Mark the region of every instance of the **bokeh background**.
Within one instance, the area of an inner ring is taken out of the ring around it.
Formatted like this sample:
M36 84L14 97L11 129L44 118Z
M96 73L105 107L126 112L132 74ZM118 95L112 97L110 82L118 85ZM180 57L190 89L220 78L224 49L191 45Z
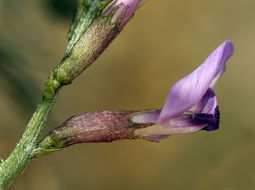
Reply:
M203 131L185 135L171 137L158 143L142 141L124 141L102 144L88 144L76 145L67 149L33 161L22 175L16 178L10 189L15 190L65 190L72 189L113 190L117 189L152 190L156 189L169 190L197 189L218 190L255 190L255 120L254 114L255 100L254 76L255 66L255 0L151 0L136 12L135 17L131 20L118 37L91 67L73 82L71 86L66 87L61 91L44 130L44 135L73 115L96 110L129 110L159 108L163 105L169 87L201 64L214 49L227 39L231 39L235 46L235 55L228 61L227 70L216 87L216 91L221 112L221 121L220 130L210 133ZM67 35L76 1L72 0L0 0L0 154L4 159L8 156L20 137L42 93L44 82L52 69L60 62L67 44Z

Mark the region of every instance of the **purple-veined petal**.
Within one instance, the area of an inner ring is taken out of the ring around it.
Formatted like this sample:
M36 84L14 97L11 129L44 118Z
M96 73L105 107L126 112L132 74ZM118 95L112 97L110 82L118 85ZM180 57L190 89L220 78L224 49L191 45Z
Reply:
M216 49L206 60L206 61L190 74L179 81L172 86L167 96L165 104L163 107L158 120L159 123L164 123L165 121L175 117L188 110L199 102L205 94L210 86L214 87L217 81L218 80L214 81L214 79L218 79L219 77L225 69L225 64L228 59L233 53L234 48L231 42L227 40Z
M119 6L119 7L112 19L112 23L115 23L122 14L125 8L126 8L126 11L122 21L121 20L120 28L122 28L133 15L135 11L140 4L140 0L115 0L115 2L106 10L104 14L105 16L109 14L115 7ZM145 3L143 2L141 2L141 3Z

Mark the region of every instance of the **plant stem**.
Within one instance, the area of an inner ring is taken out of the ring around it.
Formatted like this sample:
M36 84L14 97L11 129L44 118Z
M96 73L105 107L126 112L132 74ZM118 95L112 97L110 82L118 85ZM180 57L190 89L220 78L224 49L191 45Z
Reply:
M22 137L10 156L0 166L0 190L7 188L15 176L22 172L33 158L41 131L49 113L55 101L57 95L63 85L68 85L86 68L90 65L107 46L115 37L119 33L118 28L111 24L105 17L94 22L91 28L87 30L70 53L53 71L45 85L45 88L42 99L28 124Z
M1 164L0 171L0 189L6 189L10 183L11 183L15 176L22 172L33 158L33 155L36 148L36 144L38 141L39 136L43 128L43 126L52 107L55 101L57 93L53 91L52 96L45 96L48 89L46 83L46 88L42 99L38 106L26 128L24 133L19 142L9 157ZM57 92L58 92L60 88L58 88Z
M92 64L95 60L107 47L118 34L122 28L120 24L123 19L126 9L122 13L122 14L115 23L111 22L112 18L117 10L118 6L106 16L101 15L103 10L112 0L100 0L90 1L80 0L80 11L83 15L77 15L71 28L69 35L69 43L66 54L61 62L54 70L46 82L43 97L26 128L24 133L19 142L9 157L3 162L0 161L0 190L6 189L15 177L23 171L36 154L38 140L44 124L51 109L55 101L56 97L62 86L71 84L74 79L78 76L88 67ZM82 5L85 6L83 11Z

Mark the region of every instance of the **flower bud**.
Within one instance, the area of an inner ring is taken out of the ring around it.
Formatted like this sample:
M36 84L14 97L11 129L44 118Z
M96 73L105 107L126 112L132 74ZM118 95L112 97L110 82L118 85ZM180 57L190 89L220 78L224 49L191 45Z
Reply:
M134 129L142 128L153 125L149 123L143 124L132 123L131 119L135 114L141 112L121 111L103 111L101 112L89 112L81 115L75 116L69 119L60 126L51 131L48 136L43 139L39 144L39 148L50 149L59 149L67 147L74 144L82 143L97 142L97 143L104 142L110 142L118 140L129 139L138 139L143 137L138 136L134 134Z
M145 2L144 0L94 0L96 1L80 0L78 6L77 11L70 29L68 37L69 41L65 56L60 64L56 68L52 74L54 79L55 80L62 85L67 85L71 83L81 72L91 65L95 60L108 46L119 33L127 22L134 14L134 13L139 6Z

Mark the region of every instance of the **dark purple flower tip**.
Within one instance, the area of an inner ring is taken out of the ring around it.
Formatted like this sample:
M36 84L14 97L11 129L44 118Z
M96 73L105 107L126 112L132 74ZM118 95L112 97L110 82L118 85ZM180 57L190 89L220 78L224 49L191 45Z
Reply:
M219 124L220 114L218 109L216 96L213 89L221 76L225 70L225 65L228 59L232 56L234 49L230 40L227 40L222 44L207 58L205 62L194 71L173 85L170 89L167 96L166 101L162 109L158 111L144 113L136 115L132 118L132 122L141 123L153 122L156 125L143 129L136 130L136 133L143 136L154 139L155 136L158 139L167 135L188 133L203 129L209 131L215 130L219 128Z
M207 124L207 126L201 129L203 130L210 131L217 130L219 128L220 118L220 114L218 106L216 106L214 115L212 114L195 114L195 116L194 120L198 122L203 122L203 119Z

